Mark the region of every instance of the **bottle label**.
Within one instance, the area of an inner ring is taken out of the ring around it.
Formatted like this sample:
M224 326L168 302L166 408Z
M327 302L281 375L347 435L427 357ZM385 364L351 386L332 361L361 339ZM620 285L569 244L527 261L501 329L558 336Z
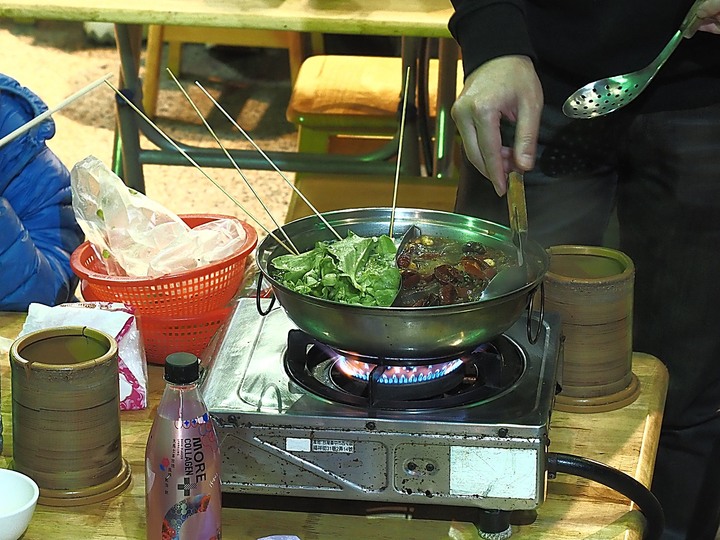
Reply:
M215 431L208 414L189 420L160 422L152 432L148 447L156 450L148 452L146 465L147 473L148 538L156 538L164 540L219 540L221 536L221 496L219 466L220 458Z
M173 490L176 490L186 497L190 495L191 491L196 490L201 483L207 480L207 474L205 458L201 437L194 437L192 438L182 438L173 440L173 446L171 458L166 461L170 475L166 476L165 489L166 494ZM168 485L168 478L173 478L182 477L182 482L176 485ZM180 465L183 471L175 471L171 464Z

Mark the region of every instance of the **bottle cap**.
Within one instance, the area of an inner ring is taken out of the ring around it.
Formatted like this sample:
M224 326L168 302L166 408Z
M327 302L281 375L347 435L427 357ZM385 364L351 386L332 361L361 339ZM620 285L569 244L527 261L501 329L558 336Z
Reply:
M188 384L196 382L199 378L199 359L194 354L183 352L171 353L166 357L164 371L164 377L166 381L175 384Z

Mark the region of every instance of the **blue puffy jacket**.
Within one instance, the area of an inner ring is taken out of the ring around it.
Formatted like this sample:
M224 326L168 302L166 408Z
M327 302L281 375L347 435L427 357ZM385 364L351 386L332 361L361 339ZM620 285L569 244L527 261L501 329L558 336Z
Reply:
M74 217L70 186L70 172L44 143L55 134L55 123L49 118L0 148L0 310L13 311L25 311L31 302L53 305L73 299L78 280L74 275L69 264L70 253L83 241L83 234ZM11 78L0 74L0 139L45 111L47 107L40 98Z

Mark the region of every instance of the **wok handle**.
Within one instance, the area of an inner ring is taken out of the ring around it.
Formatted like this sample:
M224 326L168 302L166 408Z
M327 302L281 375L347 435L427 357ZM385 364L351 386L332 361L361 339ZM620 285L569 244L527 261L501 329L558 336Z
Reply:
M271 302L266 310L263 310L261 301L262 295L262 282L263 276L262 272L258 272L258 278L255 297L256 297L256 307L258 312L261 316L265 316L269 314L274 306L276 299L274 292L271 292L269 296L271 298Z
M540 301L539 318L537 327L533 332L532 317L535 305L536 292L535 290L531 293L527 308L527 328L526 326L527 337L530 344L535 344L539 338L541 330L543 326L544 318L544 282L540 282Z

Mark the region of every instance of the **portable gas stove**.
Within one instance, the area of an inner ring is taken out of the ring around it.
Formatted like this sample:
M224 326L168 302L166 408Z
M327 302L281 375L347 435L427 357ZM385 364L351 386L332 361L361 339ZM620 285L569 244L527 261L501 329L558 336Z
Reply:
M534 511L544 500L547 480L546 461L550 415L554 400L560 352L559 319L546 315L536 344L527 341L527 320L523 317L504 334L458 358L403 360L361 358L333 350L300 332L279 307L260 317L254 299L243 298L223 333L216 340L202 384L203 396L217 425L223 459L222 472L223 490L226 494L267 495L272 499L303 498L346 501L341 512L358 503L408 506L432 505L443 510L470 509L479 531L491 534L508 532L512 511Z

